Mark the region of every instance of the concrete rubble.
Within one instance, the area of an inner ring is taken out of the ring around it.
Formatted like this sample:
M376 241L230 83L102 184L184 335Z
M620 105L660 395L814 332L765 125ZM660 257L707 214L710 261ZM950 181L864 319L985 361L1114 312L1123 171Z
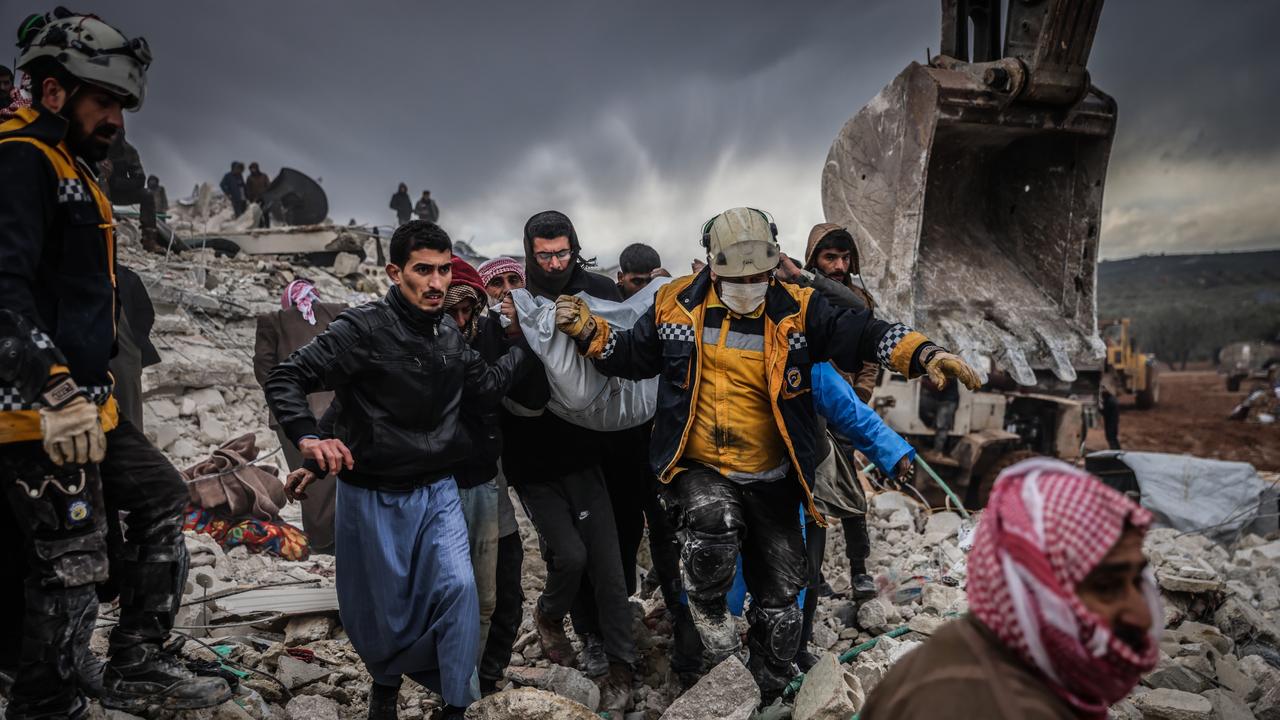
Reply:
M668 659L672 630L654 583L645 583L632 601L641 656L629 720L649 720L850 717L893 664L920 646L941 625L965 612L966 555L960 539L970 537L974 522L949 511L929 513L907 495L888 491L872 498L869 519L872 547L869 565L881 595L860 605L848 599L851 585L841 533L829 533L825 577L837 596L821 600L810 650L824 657L794 698L758 712L759 693L742 663L732 657L683 694ZM231 437L254 432L263 462L283 467L251 364L255 315L279 308L279 294L288 282L303 275L314 281L323 300L362 303L383 292L369 261L341 258L337 268L301 267L277 256L223 257L206 248L164 258L125 244L119 260L139 273L156 300L157 318L153 339L164 361L144 373L146 431L179 468L188 466ZM182 650L189 659L218 662L242 674L236 698L216 710L186 715L203 718L364 718L370 681L340 624L332 597L334 560L326 555L295 563L238 548L226 552L207 536L188 535L192 572L178 626L195 637ZM1280 718L1280 540L1247 534L1224 542L1159 528L1149 534L1146 548L1164 598L1166 628L1160 665L1130 697L1112 708L1112 717L1137 719ZM594 682L576 671L551 666L541 655L532 623L532 606L546 580L535 533L516 503L525 551L525 618L511 659L506 690L477 703L467 714L475 720L592 718L600 698ZM430 720L443 701L414 682L405 682L399 697L401 719ZM909 631L897 638L886 637L841 667L837 654L904 625ZM300 525L298 506L290 505L284 518ZM105 649L105 626L95 636L94 648Z

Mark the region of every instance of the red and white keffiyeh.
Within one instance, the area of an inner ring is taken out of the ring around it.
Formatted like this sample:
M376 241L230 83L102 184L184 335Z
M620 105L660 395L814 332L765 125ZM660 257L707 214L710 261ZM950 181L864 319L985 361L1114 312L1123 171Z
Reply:
M316 321L312 304L320 300L311 281L303 279L298 279L289 283L282 294L281 303L282 309L286 310L292 307L296 307L310 325L315 325Z
M1106 718L1109 705L1124 698L1158 660L1162 613L1153 573L1148 567L1142 580L1153 623L1146 645L1136 649L1115 636L1107 623L1085 607L1076 594L1077 585L1101 562L1129 525L1145 532L1152 520L1151 513L1086 472L1056 460L1031 459L1012 466L1000 474L978 528L969 560L968 598L971 612L1024 661L1036 667L1055 691L1083 715Z

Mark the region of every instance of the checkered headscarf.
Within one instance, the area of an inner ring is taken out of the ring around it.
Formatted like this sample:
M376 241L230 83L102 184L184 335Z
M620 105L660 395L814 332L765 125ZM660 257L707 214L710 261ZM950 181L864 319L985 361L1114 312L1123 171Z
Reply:
M1036 667L1054 691L1085 717L1106 718L1109 705L1124 698L1158 662L1161 612L1153 574L1148 567L1142 582L1154 623L1143 647L1135 648L1115 636L1106 622L1086 608L1076 594L1076 586L1101 562L1129 525L1145 533L1152 520L1151 513L1088 473L1060 461L1038 458L1015 464L1000 474L980 523L969 559L968 599L972 613L1026 663Z
M494 276L510 272L517 273L523 281L525 277L525 268L519 261L508 257L498 257L489 260L479 266L478 271L483 285L487 285Z

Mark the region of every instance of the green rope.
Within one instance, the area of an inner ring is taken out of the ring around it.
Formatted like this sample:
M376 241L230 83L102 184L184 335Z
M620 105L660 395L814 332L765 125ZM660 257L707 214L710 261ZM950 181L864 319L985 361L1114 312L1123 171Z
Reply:
M959 512L964 519L970 519L970 513L964 508L963 504L955 493L951 489L922 457L917 455L917 461L940 487L956 506Z
M882 638L887 637L894 638L904 635L910 631L909 627L904 625L893 629L883 634L851 648L839 656L838 660L842 664L847 664L861 654L875 647ZM783 697L792 697L797 693L804 681L805 673L801 673L793 679L783 691Z

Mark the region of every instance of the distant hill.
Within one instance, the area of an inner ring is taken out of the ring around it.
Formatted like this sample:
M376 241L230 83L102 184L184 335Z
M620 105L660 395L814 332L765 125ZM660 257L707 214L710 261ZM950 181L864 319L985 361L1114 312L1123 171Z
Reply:
M1233 341L1275 338L1280 332L1280 250L1188 255L1161 255L1100 262L1098 269L1098 321L1129 316L1141 350L1154 353L1164 361L1212 360L1218 348Z

